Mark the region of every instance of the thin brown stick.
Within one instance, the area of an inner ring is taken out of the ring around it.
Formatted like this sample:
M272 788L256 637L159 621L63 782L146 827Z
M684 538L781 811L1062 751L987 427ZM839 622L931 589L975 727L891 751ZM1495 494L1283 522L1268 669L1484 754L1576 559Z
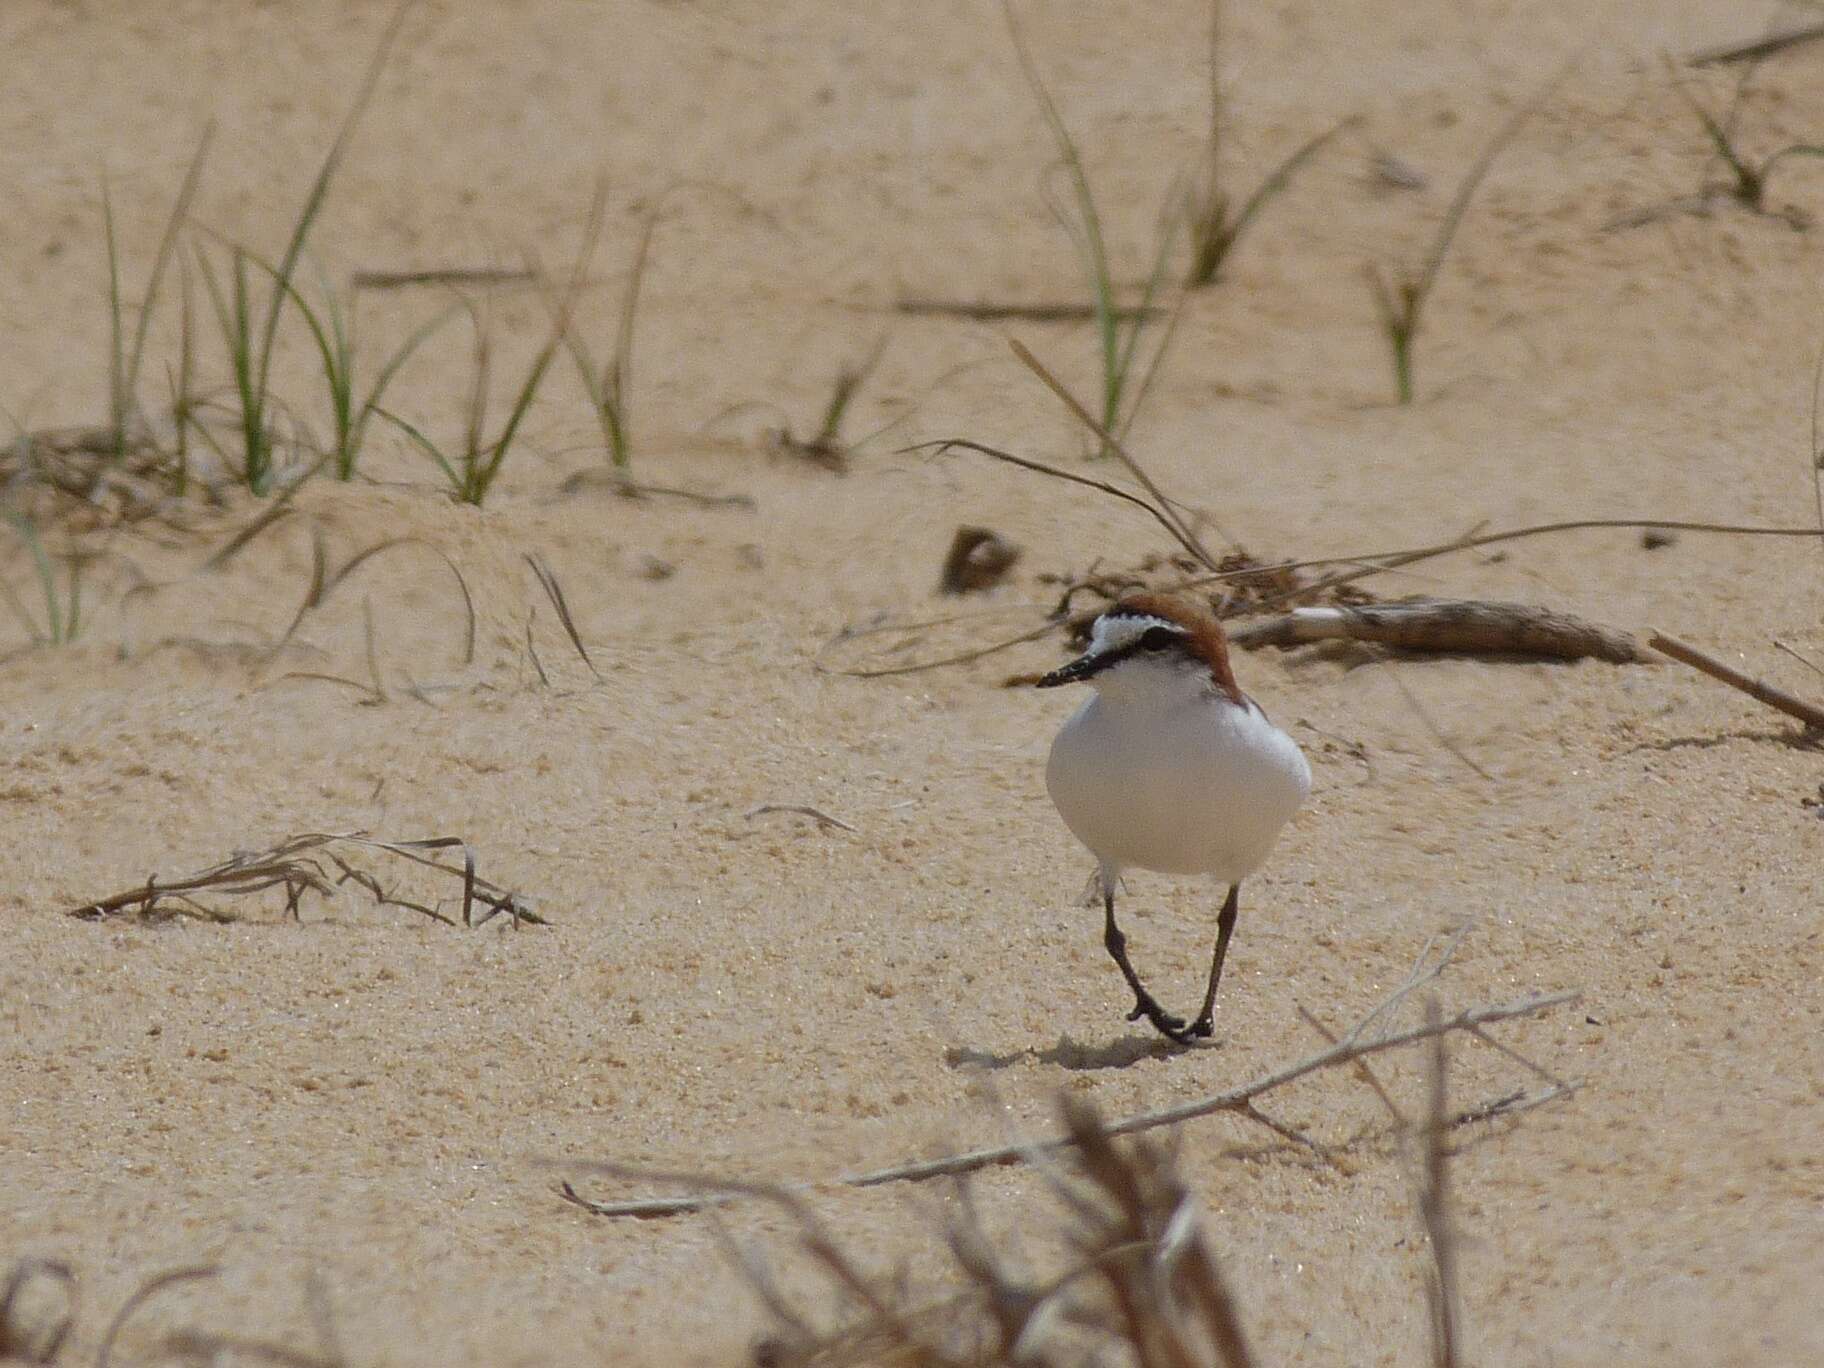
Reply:
M1427 1288L1431 1314L1431 1349L1434 1368L1457 1368L1461 1360L1460 1300L1456 1253L1457 1243L1449 1196L1446 1099L1447 1093L1447 1051L1442 1034L1431 1038L1427 1119L1423 1174L1419 1203L1434 1266ZM1433 1027L1441 1021L1441 1010L1435 996L1426 1002L1426 1022Z
M1361 1039L1349 1037L1306 1058L1231 1089L1201 1099L1130 1116L1107 1127L1110 1135L1136 1134L1228 1111L1246 1111L1259 1096L1321 1070L1448 1034L1500 1022L1534 1016L1578 999L1577 992L1561 992L1465 1010L1441 1021ZM734 1196L752 1195L757 1185L714 1179L687 1172L653 1170L610 1162L591 1162L575 1166L587 1172L633 1181L664 1182L695 1187L692 1194L618 1202L595 1202L581 1197L568 1182L561 1189L565 1199L595 1214L609 1216L661 1216L694 1211ZM970 1173L991 1167L1016 1165L1072 1147L1070 1136L1056 1136L1042 1140L990 1147L838 1177L830 1181L839 1187L864 1188Z
M1141 484L1156 503L1156 516L1173 529L1178 539L1197 560L1213 572L1221 569L1217 561L1176 513L1176 501L1168 498L1115 434L1105 429L1036 356L1017 339L1009 339L1009 345L1016 355L1066 406L1072 413L1114 453Z
M1706 48L1686 57L1687 65L1698 67L1746 61L1756 62L1786 49L1824 38L1824 24L1816 22L1776 32L1756 39Z
M537 274L532 268L481 267L477 268L439 267L413 269L378 269L356 270L351 277L351 283L355 289L381 290L427 285L486 285L536 282Z
M1747 694L1758 701L1802 722L1809 728L1824 729L1824 709L1765 682L1751 677L1683 641L1655 631L1648 637L1649 645L1660 652Z
M892 307L895 312L912 316L953 317L979 321L1019 321L1041 323L1089 321L1098 317L1098 306L1093 303L1056 302L1023 303L1012 301L965 301L922 298L906 298L896 301ZM1126 322L1149 318L1164 311L1158 307L1115 306L1111 311L1116 320Z
M749 820L764 815L776 813L796 814L812 818L822 827L834 827L852 833L858 832L856 827L815 807L801 804L786 804L766 803L749 810L743 815Z

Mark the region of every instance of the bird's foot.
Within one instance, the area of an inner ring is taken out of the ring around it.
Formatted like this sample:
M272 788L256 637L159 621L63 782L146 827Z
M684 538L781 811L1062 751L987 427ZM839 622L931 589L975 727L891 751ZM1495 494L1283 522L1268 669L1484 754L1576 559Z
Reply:
M1186 1033L1190 1037L1202 1039L1207 1039L1213 1035L1213 1018L1209 1016L1203 1016L1189 1026Z
M1181 1044L1190 1043L1195 1030L1187 1030L1184 1019L1166 1011L1155 1001L1148 997L1137 1000L1135 1007L1127 1014L1127 1021L1137 1021L1143 1017L1164 1036Z

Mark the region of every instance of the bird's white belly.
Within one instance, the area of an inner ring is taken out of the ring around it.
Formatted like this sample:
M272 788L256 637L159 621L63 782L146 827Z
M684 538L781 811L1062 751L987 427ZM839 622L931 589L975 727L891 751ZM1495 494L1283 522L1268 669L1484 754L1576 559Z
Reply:
M1067 826L1107 867L1135 866L1167 873L1210 873L1226 884L1239 882L1263 863L1283 827L1309 795L1310 770L1297 744L1253 709L1201 700L1156 710L1109 706L1098 693L1069 720L1053 744L1047 768L1047 788Z

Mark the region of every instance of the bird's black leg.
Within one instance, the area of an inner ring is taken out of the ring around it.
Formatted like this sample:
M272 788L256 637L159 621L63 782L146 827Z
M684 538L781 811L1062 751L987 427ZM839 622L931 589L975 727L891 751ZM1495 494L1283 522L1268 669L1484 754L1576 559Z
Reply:
M1105 923L1105 947L1121 971L1136 1000L1134 1008L1128 1013L1127 1020L1132 1021L1145 1017L1161 1033L1182 1044L1187 1040L1183 1020L1164 1011L1143 986L1126 956L1126 939L1115 921L1113 876L1104 879Z
M1213 1009L1226 952L1235 927L1238 914L1238 900L1239 884L1230 887L1218 920L1218 932L1206 995L1199 1015L1189 1028L1187 1034L1194 1037L1209 1037L1213 1031Z

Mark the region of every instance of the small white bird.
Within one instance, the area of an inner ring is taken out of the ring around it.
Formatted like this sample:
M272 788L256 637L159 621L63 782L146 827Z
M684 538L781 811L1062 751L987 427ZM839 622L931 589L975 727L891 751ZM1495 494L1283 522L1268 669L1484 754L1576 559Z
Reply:
M1038 688L1088 681L1097 691L1066 723L1053 743L1047 768L1047 788L1067 827L1097 857L1106 915L1104 943L1137 999L1128 1021L1145 1016L1159 1032L1182 1044L1212 1034L1214 998L1237 917L1239 882L1262 865L1283 827L1309 796L1311 775L1302 750L1238 687L1230 665L1227 643L1218 622L1198 607L1163 596L1137 593L1121 600L1094 623L1090 645L1080 658L1040 678ZM1114 893L1118 876L1127 866L1178 874L1208 873L1227 886L1203 1008L1192 1024L1165 1012L1145 989L1126 956L1125 939L1115 920Z

